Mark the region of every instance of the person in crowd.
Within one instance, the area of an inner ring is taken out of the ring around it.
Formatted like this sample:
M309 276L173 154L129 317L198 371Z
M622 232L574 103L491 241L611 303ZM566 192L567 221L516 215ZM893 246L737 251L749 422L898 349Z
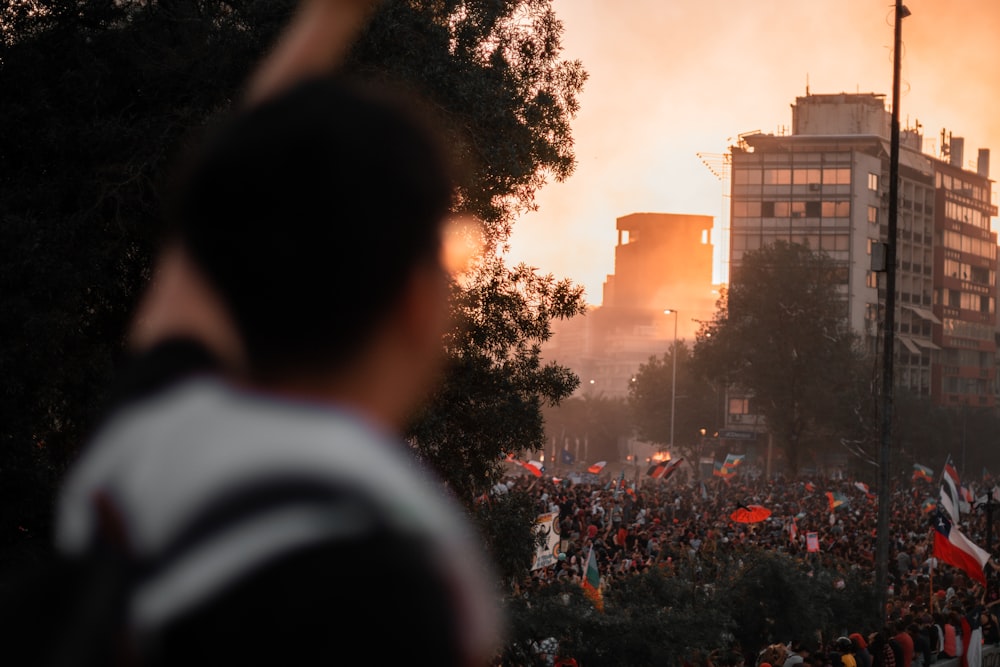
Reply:
M912 640L914 653L913 652L912 664L916 667L926 667L930 665L932 661L930 640L926 628L915 622L911 622L906 627L906 631Z
M941 648L938 654L939 659L946 659L958 657L958 636L951 612L939 612L934 615L936 624L940 626L942 639Z
M835 663L835 667L859 667L855 655L855 650L854 643L848 636L841 636L836 639L833 647L839 659Z
M803 663L803 659L808 656L810 652L808 646L803 640L795 639L790 642L788 648L788 652L782 667L794 667Z
M872 656L868 649L867 641L860 632L850 633L849 637L853 643L855 659L858 667L872 667Z
M413 99L326 75L371 12L370 1L305 0L286 36L248 87L247 99L181 165L167 209L170 230L156 278L137 320L133 342L148 373L152 359L183 346L215 361L194 372L156 381L110 414L68 477L59 502L56 547L68 557L97 563L108 577L92 602L108 601L118 613L106 642L94 638L97 665L135 660L150 664L313 664L343 655L344 646L387 626L399 644L431 665L488 665L499 647L502 629L491 567L463 510L399 436L432 390L441 370L443 334L448 323L448 275L442 252L444 228L453 204L453 172L443 143Z
M998 602L994 601L984 606L980 613L980 622L982 631L984 645L1000 645L1000 622L991 608Z

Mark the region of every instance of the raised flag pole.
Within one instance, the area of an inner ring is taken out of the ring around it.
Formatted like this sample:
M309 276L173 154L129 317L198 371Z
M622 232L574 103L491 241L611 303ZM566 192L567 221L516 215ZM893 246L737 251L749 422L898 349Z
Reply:
M934 587L933 583L935 566L933 564L929 569L929 604L928 609L931 614L935 613L934 612ZM931 535L931 539L933 539L933 535ZM934 558L933 555L930 557ZM936 558L935 561L936 564Z

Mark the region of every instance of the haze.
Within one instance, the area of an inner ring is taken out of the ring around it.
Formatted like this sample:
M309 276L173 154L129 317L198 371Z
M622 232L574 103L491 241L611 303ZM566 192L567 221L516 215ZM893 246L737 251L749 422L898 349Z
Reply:
M565 183L550 182L537 196L538 211L522 216L514 227L509 258L584 285L588 303L599 305L606 275L614 272L615 219L636 211L712 215L718 224L729 206L723 186L710 167L720 170L722 156L738 134L758 130L778 133L791 124L790 104L808 89L811 93L874 92L892 98L892 0L624 0L554 0L553 5L564 26L564 58L581 60L589 75L573 127L578 167ZM942 128L965 140L965 157L974 161L978 148L991 148L994 180L1000 172L1000 3L993 0L906 0L911 16L902 21L901 126L922 125L926 152L937 154ZM725 267L716 259L715 278L725 280Z

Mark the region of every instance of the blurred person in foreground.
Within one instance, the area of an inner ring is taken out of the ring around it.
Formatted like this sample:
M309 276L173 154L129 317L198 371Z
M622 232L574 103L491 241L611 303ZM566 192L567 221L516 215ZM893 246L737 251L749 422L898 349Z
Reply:
M372 9L368 0L305 0L284 38L251 82L245 103L186 161L167 209L171 231L151 289L140 309L131 343L137 356L120 407L111 414L67 479L59 505L56 541L60 554L95 564L104 576L91 601L96 609L117 610L92 636L92 664L326 664L363 651L367 661L381 663L380 652L436 665L486 665L500 646L501 625L490 566L463 511L437 478L423 469L400 435L439 375L450 285L442 257L443 228L453 202L450 166L436 134L410 101L327 77Z

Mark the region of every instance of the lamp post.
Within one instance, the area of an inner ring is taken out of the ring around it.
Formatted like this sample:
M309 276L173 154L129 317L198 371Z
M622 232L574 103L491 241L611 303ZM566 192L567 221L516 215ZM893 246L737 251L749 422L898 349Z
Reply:
M672 451L674 447L674 429L676 396L676 382L677 360L677 329L679 314L677 310L673 309L666 309L663 314L674 315L673 349L672 347L672 380L671 401L670 432L669 447Z

